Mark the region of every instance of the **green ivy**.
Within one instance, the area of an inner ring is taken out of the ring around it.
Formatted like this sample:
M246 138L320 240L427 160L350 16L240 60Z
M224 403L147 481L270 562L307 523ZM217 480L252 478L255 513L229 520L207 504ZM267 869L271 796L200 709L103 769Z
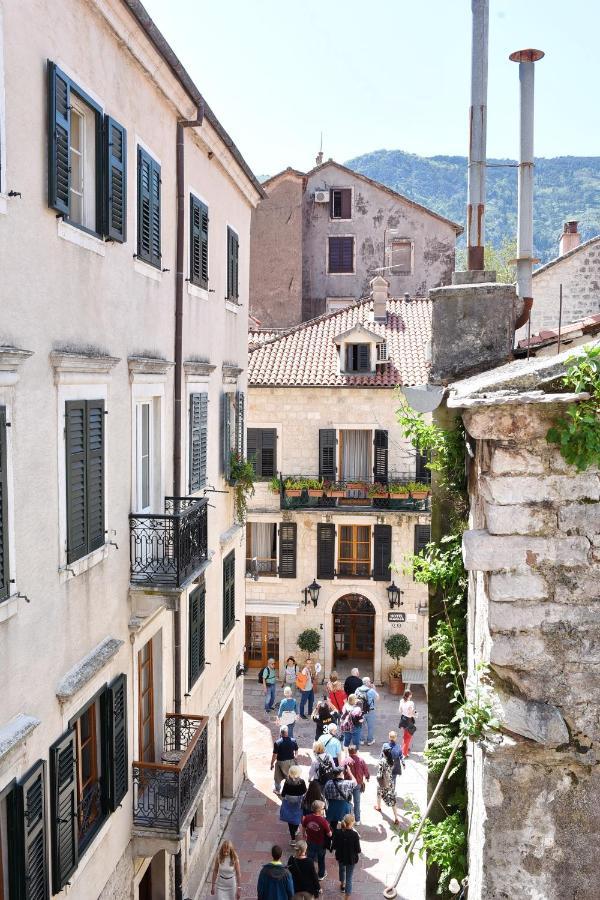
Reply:
M589 399L569 404L564 414L556 420L546 435L547 441L558 445L560 453L568 463L575 466L578 471L583 471L592 466L600 466L600 347L583 350L581 355L572 357L568 360L566 373L561 380L562 388L578 393L586 392L590 394Z

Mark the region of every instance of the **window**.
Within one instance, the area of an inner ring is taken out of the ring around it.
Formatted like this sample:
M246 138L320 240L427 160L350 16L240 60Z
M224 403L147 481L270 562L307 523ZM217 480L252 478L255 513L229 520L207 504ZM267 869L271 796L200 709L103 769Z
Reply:
M234 627L235 623L235 551L231 551L223 560L223 641Z
M104 400L99 400L67 401L65 405L66 475L67 543L67 562L71 563L103 545L105 541L104 506L105 475L104 420Z
M276 523L249 522L246 526L246 574L253 576L272 576L277 575L277 527Z
M49 63L49 105L48 162L49 206L65 216L70 223L96 234L121 242L126 241L126 131L117 121L103 112L96 102L53 63Z
M151 450L153 442L152 401L144 401L136 403L136 462L137 512L148 512L151 506L151 501L153 473L153 463Z
M10 587L9 555L8 536L9 532L8 511L8 487L6 421L6 408L0 405L0 601L9 597Z
M431 470L428 465L431 461L431 451L422 452L417 449L416 452L416 467L415 480L420 483L431 483Z
M153 644L151 638L138 653L138 759L143 762L154 762L155 756L154 707Z
M190 256L189 279L192 284L202 288L208 288L208 207L192 194L190 198Z
M198 393L190 393L189 408L189 492L193 493L205 487L207 479L207 428L208 406L208 394L204 392Z
M411 274L412 268L412 241L403 239L392 239L391 244L391 275Z
M75 721L75 729L77 765L77 807L79 852L88 844L100 825L104 814L103 803L102 764L100 704L99 700L90 705L86 711Z
M317 523L317 577L319 580L323 579L330 580L335 577L335 538L336 536L335 525L330 523Z
M361 343L359 344L345 344L346 354L346 372L371 372L371 367L370 357L371 355L371 344Z
M161 269L161 167L142 147L138 146L138 197L137 220L137 258L157 268Z
M245 450L245 396L242 391L235 392L224 392L222 396L221 421L221 450L223 474L226 479L230 479L231 465L231 456L233 451L240 459L244 458Z
M191 591L189 597L188 642L188 691L194 685L204 670L205 664L205 586L200 584Z
M371 573L371 531L370 526L344 525L339 527L338 570L338 576L347 576L369 578Z
M329 246L328 273L353 273L354 269L354 237L329 237Z
M372 477L373 439L372 430L354 429L340 430L339 435L340 475L342 481L349 482L370 482Z
M275 476L277 472L277 433L275 429L265 429L249 428L247 432L247 451L248 459L253 465L256 476L260 478L270 478Z
M237 303L239 295L239 280L238 276L239 264L239 239L237 234L232 228L228 227L227 230L227 295L226 299Z
M352 206L352 191L349 187L342 189L333 189L330 193L330 215L331 219L350 219Z
M378 524L374 526L373 578L377 581L387 581L392 577L390 569L392 558L392 525Z
M414 553L417 554L421 552L431 540L431 528L429 524L415 524L414 543Z

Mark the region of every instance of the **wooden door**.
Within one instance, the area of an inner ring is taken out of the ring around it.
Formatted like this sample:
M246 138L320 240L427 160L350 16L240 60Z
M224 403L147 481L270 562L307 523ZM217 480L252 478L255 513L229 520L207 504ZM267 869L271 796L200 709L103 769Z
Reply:
M266 665L269 658L274 658L277 667L279 655L279 622L278 617L264 616L246 616L246 637L245 666L251 668L260 668Z
M142 762L154 762L155 756L154 705L153 684L153 662L152 639L138 653L138 759Z
M370 601L358 595L348 595L335 603L333 615L334 663L338 660L351 659L373 659L374 651L374 634L375 612Z

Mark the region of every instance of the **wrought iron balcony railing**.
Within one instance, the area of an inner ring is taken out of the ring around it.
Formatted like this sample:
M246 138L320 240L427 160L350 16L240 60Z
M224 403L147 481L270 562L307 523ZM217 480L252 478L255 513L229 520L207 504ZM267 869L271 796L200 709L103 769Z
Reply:
M246 574L248 577L271 576L276 576L278 572L277 558L246 557Z
M390 474L386 483L377 482L370 476L331 483L319 480L316 476L280 476L279 481L280 508L288 509L324 508L328 509L363 508L415 511L427 511L430 507L430 480L431 472L427 474L419 484L417 491L414 473Z
M207 500L203 498L177 497L165 497L165 514L130 514L130 581L135 584L181 587L190 580L207 557Z
M178 714L167 714L164 726L164 750L162 763L133 762L133 820L135 826L152 829L178 837L207 774L207 751L208 721L206 717Z

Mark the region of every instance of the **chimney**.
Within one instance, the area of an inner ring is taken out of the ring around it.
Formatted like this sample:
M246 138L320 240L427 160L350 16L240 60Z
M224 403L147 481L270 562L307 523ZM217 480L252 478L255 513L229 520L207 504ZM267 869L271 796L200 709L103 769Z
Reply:
M488 42L489 20L489 0L471 0L472 14L471 71L471 101L469 117L468 193L467 210L467 269L471 271L484 271L484 219L486 186L485 182L486 172L487 91L488 81Z
M580 242L580 235L577 230L578 222L576 221L568 221L564 223L563 232L560 239L559 246L559 257L579 246Z
M321 149L317 154L316 158L315 159L317 165L321 165L323 161L323 152Z
M387 280L381 276L376 276L370 281L372 300L373 298L373 313L375 322L387 322L387 302L389 295L389 284Z

